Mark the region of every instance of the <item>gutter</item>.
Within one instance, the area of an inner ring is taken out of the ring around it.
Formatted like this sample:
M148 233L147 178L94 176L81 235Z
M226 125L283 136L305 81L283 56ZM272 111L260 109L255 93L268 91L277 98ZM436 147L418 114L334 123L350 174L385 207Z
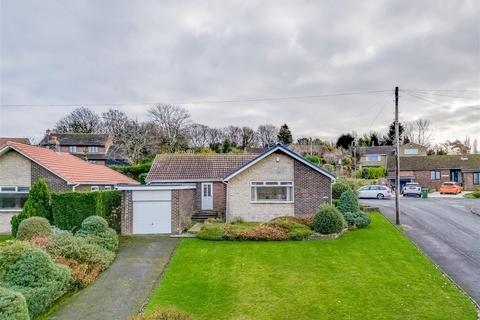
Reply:
M75 192L77 191L75 190L76 188L77 187L81 184L74 184L76 185L72 185L72 191Z

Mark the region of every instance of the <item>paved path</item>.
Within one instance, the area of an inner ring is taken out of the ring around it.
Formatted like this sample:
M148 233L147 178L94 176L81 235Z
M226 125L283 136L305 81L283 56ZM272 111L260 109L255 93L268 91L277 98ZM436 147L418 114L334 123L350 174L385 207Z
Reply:
M406 233L416 244L480 305L480 216L471 213L472 209L480 213L480 199L447 199L443 198L427 199L400 198L401 214L401 223L406 226ZM393 222L395 214L395 200L361 200L363 202L380 208L385 215Z
M80 291L65 303L50 319L75 320L103 320L126 319L129 315L136 314L149 297L179 240L165 236L135 236L127 239L123 242L115 261L92 285Z

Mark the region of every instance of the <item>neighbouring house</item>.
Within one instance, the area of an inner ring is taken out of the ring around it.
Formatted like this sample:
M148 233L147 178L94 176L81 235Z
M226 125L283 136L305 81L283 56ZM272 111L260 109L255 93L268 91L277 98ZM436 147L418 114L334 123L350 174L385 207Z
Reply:
M138 185L138 182L105 166L93 165L69 153L59 152L36 146L13 142L8 142L0 150L0 210L7 211L19 211L26 199L32 183L41 178L45 178L51 191L89 191L110 190L120 185Z
M323 203L331 203L332 185L336 177L329 172L311 163L301 156L279 143L260 154L163 154L157 155L146 178L147 186L137 187L121 187L124 192L124 210L122 216L122 233L180 233L190 218L199 220L210 217L220 217L228 221L239 219L247 221L265 221L280 216L291 216L315 213Z
M399 149L400 153L400 157L419 156L427 156L427 150L428 148L422 145L415 143L412 142L401 145Z
M402 187L407 182L418 182L423 186L438 190L443 182L454 181L462 184L465 190L473 190L480 189L480 154L471 154L467 155L442 155L420 156L413 157L411 156L404 156L400 157L400 183ZM388 177L394 185L395 179L395 160L393 156L388 159Z
M14 142L26 144L30 144L30 142L28 138L22 138L4 137L0 137L0 149L4 147L7 143L8 142Z
M67 152L93 164L102 165L126 164L130 163L130 161L120 146L112 144L112 138L107 134L94 134L72 133L58 133L54 130L47 130L45 135L38 145L48 148L55 151Z
M360 147L360 159L359 164L363 167L376 167L380 166L387 167L387 157L395 153L395 146L387 146L378 146L364 147Z

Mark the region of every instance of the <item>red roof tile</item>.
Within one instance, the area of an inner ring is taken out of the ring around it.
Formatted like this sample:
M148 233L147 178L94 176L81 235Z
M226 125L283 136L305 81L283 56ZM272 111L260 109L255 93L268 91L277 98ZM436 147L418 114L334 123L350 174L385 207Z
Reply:
M74 184L139 184L139 182L128 177L105 166L92 164L78 158L68 153L62 152L56 152L45 148L8 141L6 145L33 161L55 174L69 183Z

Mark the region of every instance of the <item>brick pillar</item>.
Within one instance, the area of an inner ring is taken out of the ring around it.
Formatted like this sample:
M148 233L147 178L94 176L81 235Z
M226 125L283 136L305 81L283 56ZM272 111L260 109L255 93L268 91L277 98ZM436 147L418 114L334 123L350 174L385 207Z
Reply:
M123 191L122 194L122 202L121 225L121 233L124 234L129 235L127 234L132 234L133 230L133 207L132 192L131 190L129 191Z

